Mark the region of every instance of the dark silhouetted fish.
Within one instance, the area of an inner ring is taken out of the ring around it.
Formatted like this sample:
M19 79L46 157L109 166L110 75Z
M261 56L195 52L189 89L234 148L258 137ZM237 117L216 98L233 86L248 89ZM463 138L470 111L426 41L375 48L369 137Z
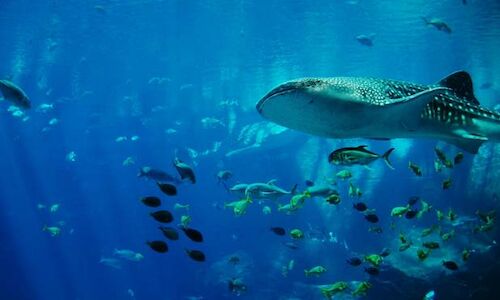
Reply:
M379 221L379 219L377 215L372 213L368 213L370 214L366 214L365 217L366 220L371 223L378 223Z
M141 199L141 202L145 205L151 207L158 207L161 205L161 201L158 197L152 196L146 196Z
M163 223L169 223L173 221L173 216L169 211L165 210L161 210L159 211L158 211L150 213L151 216L157 221Z
M378 268L372 267L368 267L364 269L366 273L370 274L368 275L372 275L374 276L379 275L380 272Z
M413 219L416 215L417 217L418 212L417 210L408 210L405 215L405 218L408 219Z
M162 232L165 237L170 240L174 240L174 241L179 239L179 235L176 229L175 229L171 227L164 227L162 226L158 228L162 231Z
M189 257L196 261L200 262L204 262L206 259L205 254L201 251L197 250L193 250L185 249L186 252Z
M7 80L0 80L0 91L3 95L4 99L10 101L14 105L18 107L23 109L27 109L31 108L31 104L30 100L24 91L13 83Z
M357 36L356 35L356 40L361 44L365 46L372 47L373 45L373 40L375 36L375 34L366 35L362 34Z
M174 161L174 165L180 176L182 180L186 179L190 180L192 184L196 183L196 178L193 169L188 165L177 158L175 158Z
M169 196L173 196L177 195L177 189L175 185L168 183L161 183L157 182L157 184L161 191L165 194Z
M147 244L155 251L160 253L164 253L168 251L168 246L165 242L161 241L148 241Z
M178 183L179 181L178 179L163 171L158 169L151 168L146 166L147 167L142 167L137 175L139 177L143 177L159 182L165 182Z
M286 230L282 227L272 227L269 229L277 235L282 236L284 236L286 234Z
M353 257L348 259L345 261L349 264L353 266L358 266L362 264L362 260L360 258L356 257Z
M201 232L195 229L189 228L181 227L181 229L185 234L188 238L195 242L203 242L203 236Z
M367 210L367 206L366 204L362 202L357 202L359 203L354 203L353 206L357 211L363 212Z
M458 270L458 264L453 261L443 261L442 263L444 267L445 267L450 270L454 271Z
M314 186L314 182L311 180L305 180L305 184L307 187L311 187Z

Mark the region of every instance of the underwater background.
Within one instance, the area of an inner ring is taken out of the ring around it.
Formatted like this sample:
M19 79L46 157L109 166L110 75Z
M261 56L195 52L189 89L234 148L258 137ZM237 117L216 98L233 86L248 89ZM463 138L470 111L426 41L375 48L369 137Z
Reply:
M56 1L0 0L0 79L7 79L23 88L33 103L30 110L13 110L7 100L0 103L0 299L325 299L320 287L341 281L347 282L350 290L333 296L337 299L421 299L432 290L436 299L496 299L500 253L496 226L486 232L475 230L482 225L479 211L490 212L500 206L500 145L489 142L476 155L465 153L462 163L435 171L435 146L452 158L462 150L440 141L400 139L388 141L325 139L280 127L263 119L254 108L257 101L278 84L299 77L357 76L385 78L432 84L456 70L468 70L474 82L475 94L483 106L500 110L500 2L496 0L396 1L347 0L229 1L148 0ZM334 206L320 197L312 197L294 214L278 210L291 199L289 194L276 200L254 200L240 217L226 204L242 199L227 189L239 183L271 182L287 190L305 191L308 185L329 184L338 191L342 202ZM344 180L335 177L343 168L327 163L328 154L339 147L366 145L377 154L393 147L393 171L380 160L367 167L350 167L352 178ZM150 213L156 210L141 203L140 198L151 195L162 198L162 207L173 213L175 228L183 215L191 217L190 225L203 233L203 243L193 242L180 232L177 242L165 239ZM193 167L197 183L177 183L178 195L168 196L161 192L154 180L136 176L146 165L178 177L172 162L176 157ZM391 211L416 196L434 209L416 219L391 217ZM369 275L363 266L351 266L345 260L381 252L385 247L392 253L384 259L378 276ZM423 239L419 232L442 222L432 238L442 244L424 261L414 254ZM360 200L378 212L381 234L351 204ZM167 241L169 252L157 254L146 242L154 240ZM426 24L422 18L439 18L451 28L451 33ZM363 280L372 284L366 295L352 296L352 290ZM185 248L203 251L207 260L199 263L186 255ZM120 257L114 249L127 249L142 255L137 260ZM304 269L322 265L328 270L319 276L305 276ZM456 219L437 221L435 210L457 213ZM412 239L414 246L400 252L400 233ZM442 260L457 261L460 270L454 272L443 267ZM297 227L305 233L303 239L293 239L287 232ZM422 168L423 176L417 177L408 167L409 160ZM349 182L363 191L361 196L349 195ZM227 180L216 177L220 170L228 170L233 175ZM288 234L280 236L269 228L282 226ZM443 241L441 234L454 231L453 239ZM245 283L241 290L230 287L235 280ZM451 188L442 189L442 181L452 179ZM463 250L471 251L470 259L463 261ZM190 207L175 210L175 203Z

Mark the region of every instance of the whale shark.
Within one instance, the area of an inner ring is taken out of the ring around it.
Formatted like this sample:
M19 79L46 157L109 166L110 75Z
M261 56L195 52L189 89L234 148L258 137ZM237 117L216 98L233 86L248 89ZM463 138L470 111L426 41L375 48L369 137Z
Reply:
M357 77L306 78L289 81L278 86L265 95L256 105L257 111L265 118L282 126L314 135L332 138L363 138L387 140L397 138L427 138L443 140L471 153L477 153L480 146L487 141L500 142L500 113L481 106L474 94L471 76L466 71L458 71L431 85L425 85L402 81Z

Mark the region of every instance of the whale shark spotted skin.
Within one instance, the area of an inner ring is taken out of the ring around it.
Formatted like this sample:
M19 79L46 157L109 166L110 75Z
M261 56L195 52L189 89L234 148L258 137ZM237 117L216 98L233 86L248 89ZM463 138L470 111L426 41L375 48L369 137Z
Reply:
M474 154L485 141L500 142L500 114L481 106L473 93L472 79L468 73L460 71L450 75L433 85L423 85L401 81L355 77L309 78L295 80L284 83L272 90L257 103L256 108L263 117L280 125L314 135L332 138L362 138L381 139L404 138L432 138L446 141Z

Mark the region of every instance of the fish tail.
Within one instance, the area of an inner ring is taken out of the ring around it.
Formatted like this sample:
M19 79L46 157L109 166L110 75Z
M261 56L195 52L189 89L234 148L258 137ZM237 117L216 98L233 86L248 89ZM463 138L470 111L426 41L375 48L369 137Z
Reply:
M425 25L429 25L430 23L426 17L421 16L420 18L427 24Z
M305 269L304 272L306 277L309 276L309 271Z
M395 150L395 148L391 148L385 152L382 156L382 157L389 168L394 170L394 168L392 164L389 159L390 154Z
M296 183L292 188L290 192L292 195L295 195L297 190L298 185Z
M42 231L47 231L47 225L44 225L42 229Z

